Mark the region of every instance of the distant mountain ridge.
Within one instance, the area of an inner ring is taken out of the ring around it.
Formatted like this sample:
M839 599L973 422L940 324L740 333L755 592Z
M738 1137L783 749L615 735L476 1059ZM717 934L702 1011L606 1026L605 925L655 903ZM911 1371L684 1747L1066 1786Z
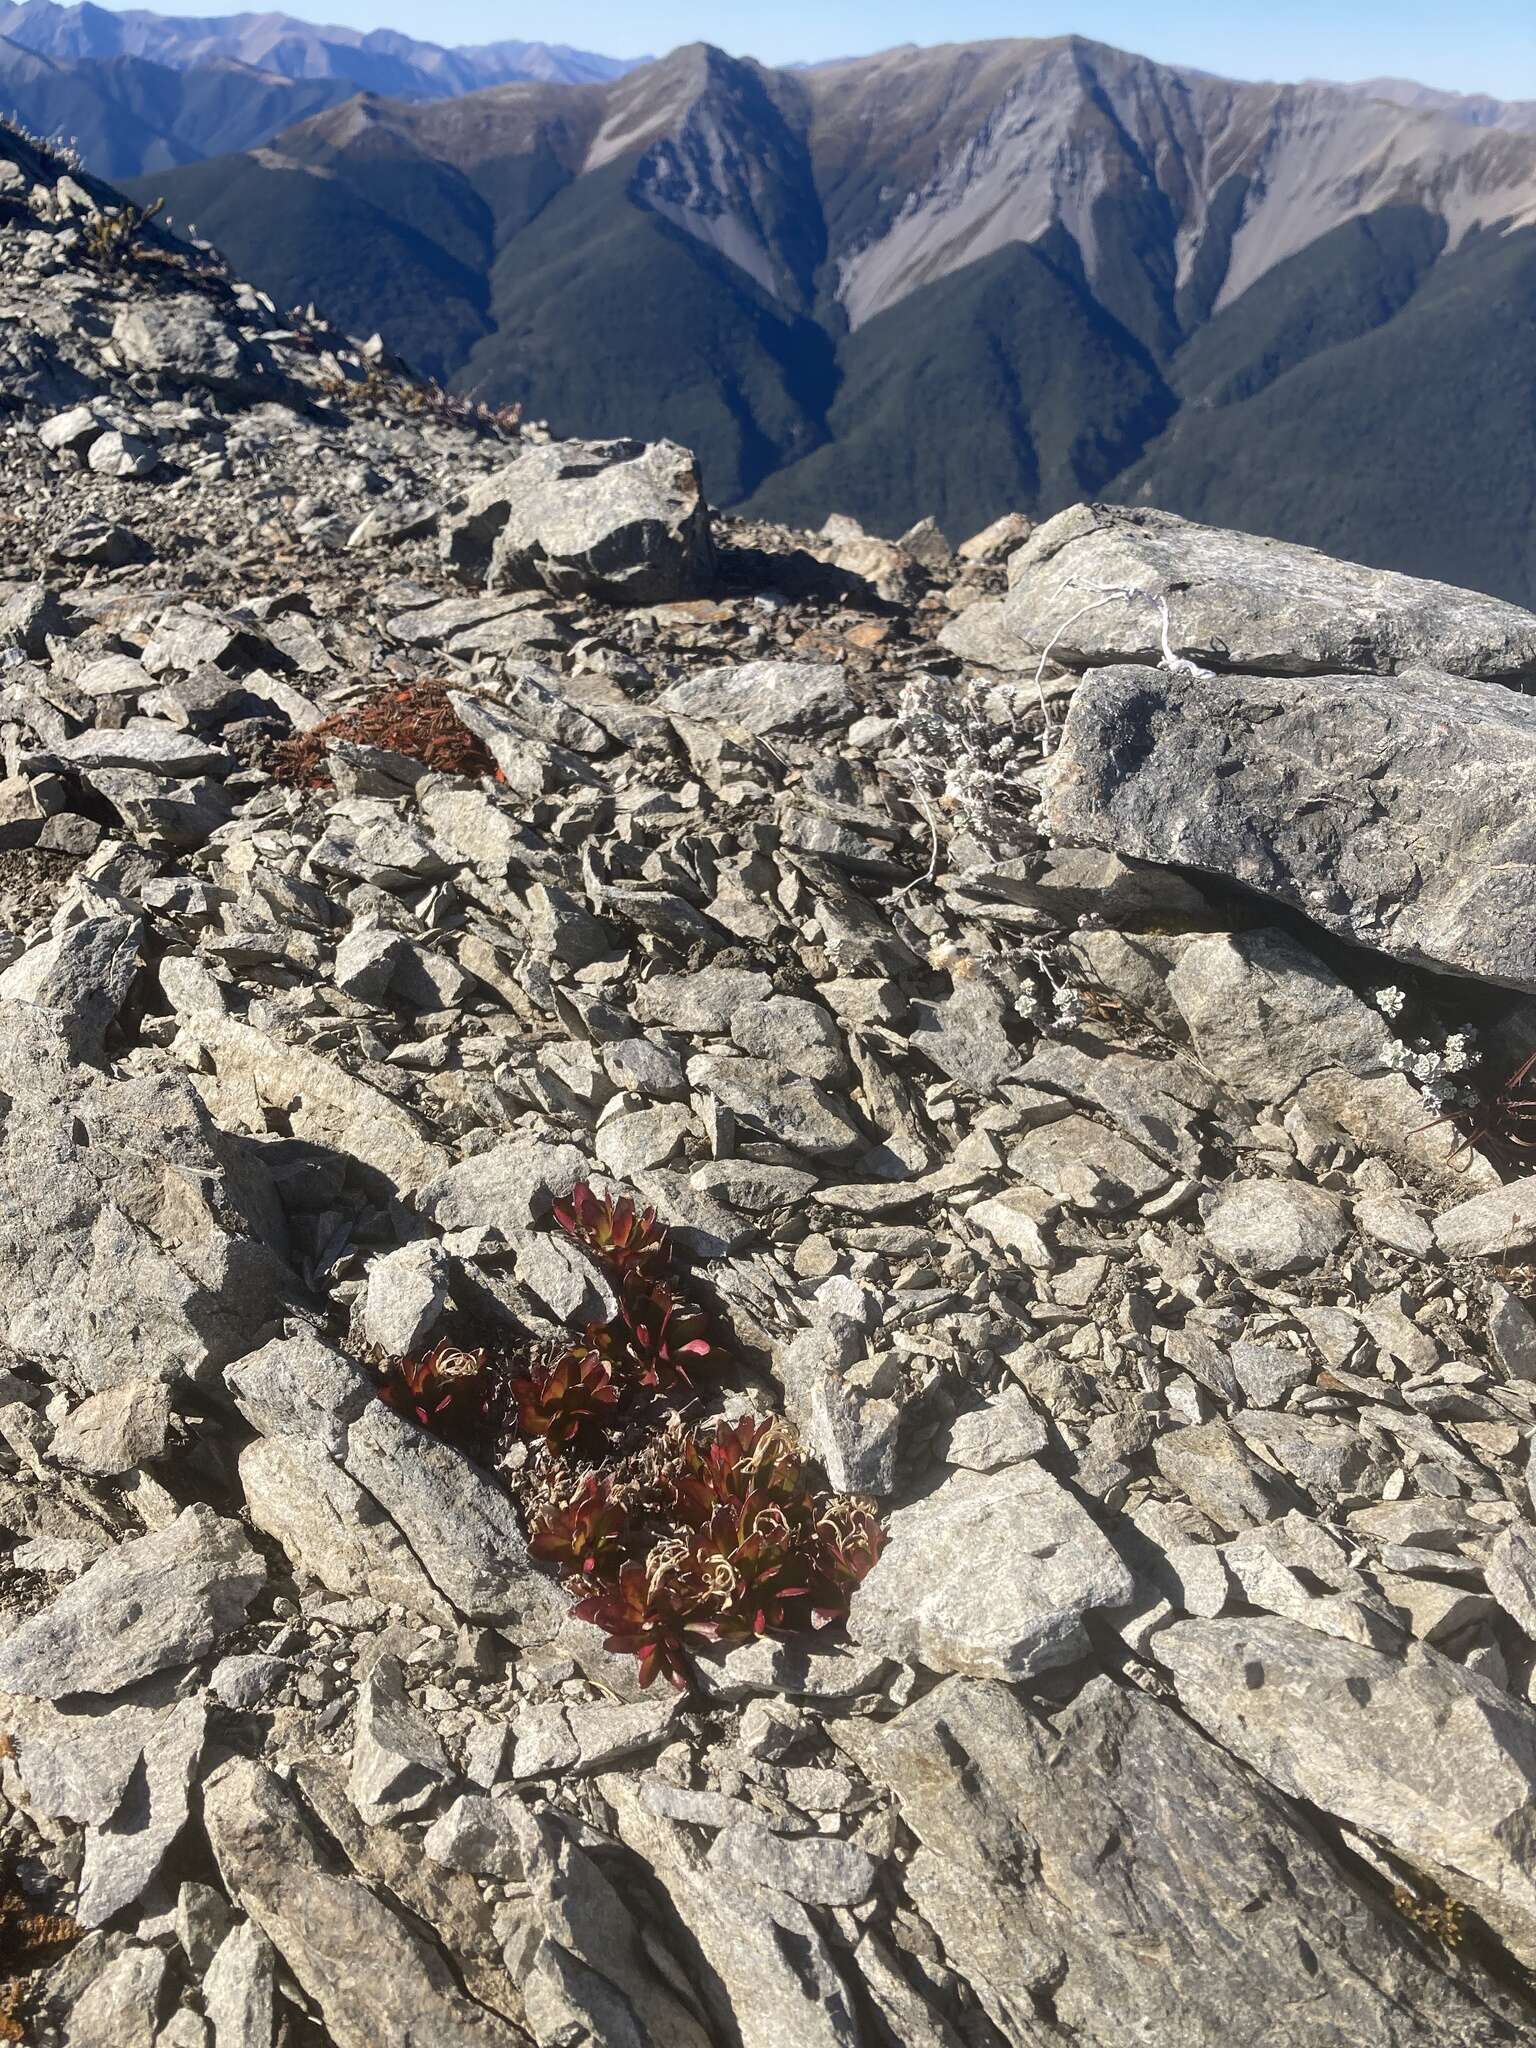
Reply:
M1046 514L1082 496L1118 495L1531 600L1536 588L1529 454L1536 409L1536 138L1327 86L1243 85L1069 37L903 51L804 70L773 70L699 44L608 82L570 87L521 83L424 105L364 96L322 112L245 155L173 171L155 187L286 305L313 300L358 332L377 327L409 358L462 391L527 406L562 432L672 434L698 450L713 499L811 525L838 509L890 533L931 512L955 538L1010 508Z
M91 4L61 5L54 0L0 0L0 39L59 65L86 66L132 58L177 71L233 64L289 81L335 81L334 100L360 89L408 99L433 99L524 79L564 84L600 81L620 76L633 62L539 41L503 41L479 47L447 48L390 30L366 31L308 22L280 13L246 13L205 17L166 16L145 10L113 10Z
M1501 128L1536 133L1536 100L1513 101L1497 99L1489 94L1452 92L1401 79L1384 77L1349 84L1338 88L1364 97L1384 100L1415 111L1440 113L1470 126Z
M282 128L352 95L357 88L341 78L290 78L223 57L181 69L130 54L64 61L0 38L0 106L35 134L72 140L89 167L107 178L123 178L254 146Z

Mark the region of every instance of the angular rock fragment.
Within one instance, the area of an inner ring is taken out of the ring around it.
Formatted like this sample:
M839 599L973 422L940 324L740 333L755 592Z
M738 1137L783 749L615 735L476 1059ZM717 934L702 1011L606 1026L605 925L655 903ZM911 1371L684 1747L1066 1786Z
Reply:
M1366 1894L1288 1801L1168 1707L1101 1676L1047 1720L1002 1686L952 1678L883 1728L855 1720L836 1723L836 1736L871 1776L889 1787L921 1846L907 1868L907 1891L1004 2039L1122 2048L1128 2017L1145 2040L1215 2048L1272 2037L1280 2013L1288 2048L1333 2048L1342 2036L1362 2048L1407 2048L1416 2040L1482 2048L1506 2038L1503 2025L1476 1994L1439 1970L1396 1913ZM1235 1625L1199 1622L1183 1629L1230 1629Z
M836 664L766 660L705 669L672 686L660 699L662 708L692 718L735 725L757 735L807 733L846 724L854 714L854 702L842 668Z
M1536 1711L1427 1646L1411 1644L1398 1656L1272 1616L1249 1620L1190 1620L1156 1636L1153 1654L1172 1672L1181 1707L1205 1730L1280 1788L1367 1832L1451 1895L1474 1907L1522 1959L1536 1956L1536 1839L1531 1820L1536 1779Z
M0 1647L0 1689L51 1700L82 1693L113 1694L150 1673L193 1663L238 1626L266 1578L266 1565L237 1523L220 1517L202 1503L187 1508L166 1527L118 1544L37 1615L18 1625Z
M1317 1070L1330 1067L1361 1075L1381 1070L1386 1064L1392 1035L1385 1021L1300 944L1282 932L1262 930L1200 937L1181 954L1166 986L1189 1032L1199 1059L1208 1072L1254 1100L1279 1104Z
M421 1934L356 1877L328 1866L295 1792L259 1764L239 1758L221 1767L204 1788L204 1821L228 1893L260 1928L308 1997L314 2001L337 2048L374 2048L385 2038L449 2048L517 2048L521 2037L513 2026L460 1992L447 1965Z
M528 446L513 462L470 489L464 510L444 519L441 535L442 559L460 574L482 580L490 592L542 588L569 596L587 594L626 604L661 604L692 596L706 588L715 567L713 544L694 457L673 442L571 442Z
M1101 662L1157 663L1162 653L1160 598L1167 601L1173 653L1206 667L1298 677L1349 671L1393 675L1427 664L1460 676L1512 679L1536 674L1536 616L1504 601L1447 585L1347 562L1292 543L1200 525L1155 508L1078 505L1043 523L1010 558L1007 625L1035 653L1050 643L1056 660L1089 669ZM1115 589L1146 593L1141 601L1095 605L1083 615L1086 591Z
M1523 809L1536 706L1513 691L1420 667L1389 677L1323 675L1299 681L1239 674L1198 679L1135 665L1091 671L1075 694L1045 791L1049 827L1059 838L1214 874L1300 910L1326 929L1360 946L1435 969L1536 990L1536 864L1524 839Z
M385 1824L418 1813L451 1778L450 1767L428 1719L405 1698L402 1669L394 1659L382 1656L360 1684L349 1778L349 1795L366 1825Z
M927 1497L890 1515L887 1547L854 1596L848 1626L856 1642L894 1658L910 1658L935 1671L1024 1680L1085 1653L1084 1615L1126 1604L1136 1592L1132 1574L1074 1496L1039 1465L1026 1464L992 1475L956 1471Z

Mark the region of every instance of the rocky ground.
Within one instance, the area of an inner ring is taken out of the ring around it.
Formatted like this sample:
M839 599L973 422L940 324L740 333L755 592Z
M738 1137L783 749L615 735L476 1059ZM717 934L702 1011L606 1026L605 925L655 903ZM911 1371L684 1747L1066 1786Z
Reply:
M711 521L681 450L567 444L456 408L310 317L286 316L14 136L0 142L0 729L0 1532L0 2035L85 2048L863 2044L1477 2044L1536 2040L1536 1539L1526 1465L1536 1417L1536 1182L1521 1177L1521 1060L1536 1041L1536 877L1525 819L1536 620L1501 604L1136 512L1005 523L952 557L930 528L896 543ZM869 1505L885 1547L825 1627L731 1640L684 1632L676 1688L583 1618L527 1533L585 1458L520 1428L466 1449L375 1396L441 1339L527 1362L616 1308L610 1275L551 1220L582 1185L655 1208L717 1351L657 1397L673 1430L781 1415L834 1494Z

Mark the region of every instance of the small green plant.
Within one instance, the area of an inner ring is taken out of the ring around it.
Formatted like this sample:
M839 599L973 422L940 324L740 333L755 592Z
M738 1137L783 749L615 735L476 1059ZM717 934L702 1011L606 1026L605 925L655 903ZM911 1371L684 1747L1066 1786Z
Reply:
M1405 1887L1399 1886L1393 1893L1393 1903L1402 1916L1447 1949L1458 1949L1465 1940L1464 1918L1465 1908L1457 1901L1443 1894L1438 1900L1419 1897Z
M91 215L84 232L84 252L88 261L103 269L117 269L137 255L143 231L164 211L164 198L157 198L149 208L141 208L129 202L99 210Z

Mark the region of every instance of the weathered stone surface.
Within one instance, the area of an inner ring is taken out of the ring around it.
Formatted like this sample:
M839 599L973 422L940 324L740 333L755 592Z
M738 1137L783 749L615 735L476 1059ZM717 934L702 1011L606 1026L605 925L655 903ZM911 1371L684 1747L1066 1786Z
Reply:
M1528 1177L1471 1197L1441 1213L1433 1223L1434 1237L1441 1250L1450 1257L1486 1257L1528 1251L1536 1242L1536 1177Z
M292 1337L280 1337L238 1359L226 1371L225 1382L243 1417L264 1436L313 1437L339 1456L345 1444L345 1432L375 1397L374 1383L357 1362L305 1332Z
M576 1146L518 1136L462 1161L424 1187L417 1206L441 1231L491 1227L511 1238L546 1216L554 1201L567 1195L586 1172L586 1162Z
M1280 1103L1316 1071L1330 1067L1361 1075L1384 1067L1392 1034L1381 1015L1362 1001L1318 959L1284 932L1262 930L1200 937L1183 952L1166 985L1191 1036L1198 1058L1209 1073L1251 1098L1266 1103Z
M834 1952L811 1914L786 1893L733 1881L722 1872L701 1867L685 1829L657 1817L648 1808L633 1777L614 1774L599 1781L599 1789L617 1811L621 1836L654 1872L682 1924L705 1958L700 1987L708 2031L693 2021L699 2043L738 2034L743 2048L858 2048L865 2036ZM563 1923L576 1927L601 1966L601 1922L596 1920L585 1896L565 1894Z
M1116 2048L1130 2041L1208 2048L1281 2037L1295 2048L1411 2048L1422 2040L1478 2048L1507 2036L1479 1999L1438 1971L1396 1915L1364 1893L1287 1803L1170 1708L1099 1677L1048 1722L1002 1686L953 1678L883 1727L852 1719L834 1724L837 1738L871 1774L891 1788L921 1847L907 1868L907 1890L1005 2040Z
M24 1002L64 1012L72 1032L99 1058L106 1031L121 1007L137 974L142 925L137 917L112 914L84 919L29 950L0 976L0 998Z
M10 1036L3 1086L16 1095L0 1134L0 1292L9 1344L83 1392L146 1379L204 1378L246 1347L298 1289L284 1263L286 1224L269 1175L239 1143L216 1130L188 1081L166 1073L119 1079L88 1077L67 1065L18 1069L27 1041L19 1030ZM11 1017L56 1017L17 1006Z
M1049 828L1061 838L1212 873L1285 903L1353 943L1430 967L1536 990L1536 861L1527 842L1524 801L1531 748L1536 742L1536 705L1512 691L1422 668L1389 678L1328 675L1296 681L1240 675L1196 679L1142 666L1090 671L1073 700L1046 788Z
M710 1868L743 1884L771 1887L809 1905L852 1906L867 1897L876 1877L873 1860L855 1844L824 1837L785 1839L754 1823L746 1822L724 1829L713 1844L708 1860Z
M1101 662L1157 662L1163 649L1157 598L1167 599L1172 651L1207 668L1302 676L1357 671L1389 675L1426 663L1459 675L1514 678L1536 674L1536 617L1506 602L1467 590L1338 560L1308 547L1199 525L1155 508L1078 505L1047 520L1009 560L1008 626L1036 653L1051 641L1056 660L1087 669ZM1109 589L1145 591L1147 600L1098 605L1069 625L1095 592Z
M445 519L442 529L442 558L461 574L482 580L491 592L543 588L565 595L598 595L617 603L658 604L693 596L706 587L714 570L713 544L694 457L673 442L570 442L527 447L514 461L471 489L464 510Z
M448 1156L432 1142L415 1117L362 1080L306 1048L287 1044L237 1020L202 1010L188 1020L178 1043L188 1058L206 1054L219 1073L247 1080L268 1107L288 1117L295 1134L355 1159L403 1190L415 1189L444 1171Z
M1536 1712L1431 1648L1413 1644L1400 1656L1315 1632L1293 1621L1265 1617L1252 1620L1190 1620L1162 1632L1152 1641L1156 1658L1172 1672L1182 1708L1214 1737L1284 1790L1372 1834L1450 1894L1475 1907L1527 1961L1536 1955Z
M1217 1420L1170 1431L1158 1438L1153 1451L1160 1471L1183 1491L1189 1500L1222 1529L1236 1533L1308 1505L1306 1497L1289 1479L1251 1451L1229 1422Z
M264 1933L309 1998L315 2001L338 2048L374 2048L385 2038L425 2048L518 2048L518 2031L459 1992L450 1971L427 1940L355 1876L328 1869L295 1793L261 1765L239 1758L221 1767L205 1787L204 1818L210 1842L228 1892Z
M261 1438L240 1453L239 1476L253 1524L279 1542L297 1573L318 1582L339 1596L365 1598L402 1606L409 1612L444 1623L453 1619L453 1607L426 1575L406 1539L377 1502L338 1465L320 1441L291 1434Z
M1039 1465L1021 1465L993 1476L957 1471L924 1499L891 1514L887 1547L854 1597L848 1628L857 1642L895 1658L912 1658L933 1670L1021 1680L1073 1659L1087 1647L1081 1620L1090 1611L1123 1605L1135 1592L1134 1577L1073 1495Z
M739 726L758 735L806 733L846 724L854 713L854 701L842 669L837 664L766 660L705 669L673 685L658 699L663 709L696 719Z
M194 1662L239 1624L266 1578L266 1566L237 1524L198 1504L187 1508L167 1527L123 1543L105 1555L39 1613L19 1625L0 1648L0 1688L47 1700L79 1693L112 1693L151 1673Z
M695 1089L710 1095L734 1115L802 1154L819 1158L843 1153L858 1143L862 1135L849 1104L806 1078L760 1061L725 1055L697 1055L688 1065L688 1079Z
M1308 1184L1283 1180L1242 1181L1221 1191L1207 1205L1203 1218L1208 1239L1218 1252L1241 1270L1264 1277L1309 1271L1324 1262L1348 1235L1348 1213L1339 1197Z
M275 2012L276 1957L273 1948L253 1921L245 1921L229 1932L203 1976L203 1999L205 2011L214 2033L214 2048L268 2048L272 2040Z
M188 1817L190 1791L203 1752L208 1712L202 1699L182 1700L155 1730L121 1805L103 1825L88 1830L74 1914L83 1926L99 1927L143 1894Z
M264 361L199 295L189 292L168 297L141 295L120 310L112 329L112 343L127 366L179 386L192 386L250 396L261 389Z
M379 1503L403 1534L434 1584L464 1616L491 1621L519 1641L532 1644L550 1640L558 1631L567 1605L553 1581L530 1560L515 1509L504 1487L452 1447L375 1400L348 1431L344 1463L349 1474Z
M128 1471L165 1450L170 1414L169 1391L159 1381L135 1381L92 1395L70 1414L55 1432L48 1450L54 1461L80 1471L106 1476Z
M368 1825L386 1824L418 1813L451 1778L450 1767L429 1720L406 1699L400 1664L390 1657L381 1657L359 1686L348 1790L361 1818Z
M517 1832L499 1802L479 1793L461 1795L434 1821L421 1841L424 1855L452 1870L505 1879L521 1880L523 1867Z

